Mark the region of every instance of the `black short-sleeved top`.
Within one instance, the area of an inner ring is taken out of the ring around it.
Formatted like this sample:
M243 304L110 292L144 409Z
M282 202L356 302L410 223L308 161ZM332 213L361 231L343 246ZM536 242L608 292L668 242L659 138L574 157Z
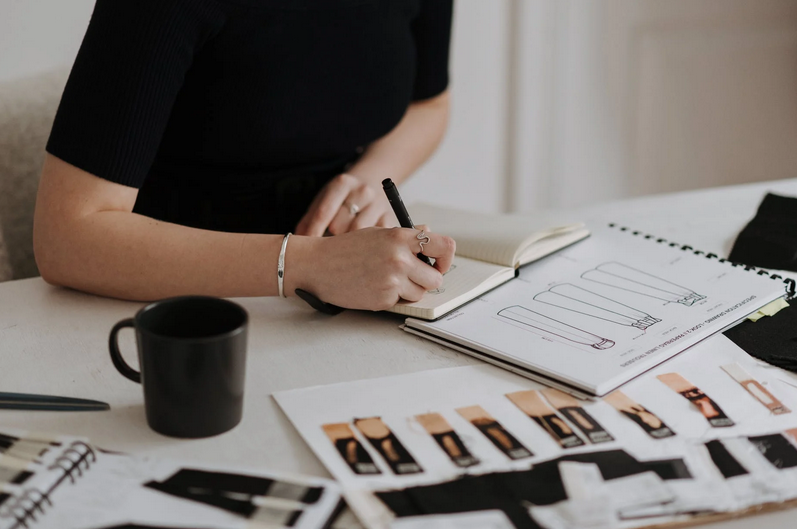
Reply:
M395 128L411 101L429 98L444 92L448 83L448 57L453 0L97 0L92 19L65 89L46 151L92 174L140 190L134 211L159 219L197 227L227 231L278 233L292 230L321 186L354 162L367 145Z

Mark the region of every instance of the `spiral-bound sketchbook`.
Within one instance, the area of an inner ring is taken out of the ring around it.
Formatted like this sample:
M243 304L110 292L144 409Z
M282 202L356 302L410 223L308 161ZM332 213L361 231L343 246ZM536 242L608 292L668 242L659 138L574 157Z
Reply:
M327 527L343 506L338 486L330 480L281 474L202 463L191 463L151 457L106 452L79 438L54 437L9 431L0 435L0 529L36 529L187 528L244 529L253 527L312 529Z
M518 277L435 322L407 318L404 329L526 376L578 394L602 396L707 337L727 327L774 300L794 293L794 282L755 268L740 266L684 245L614 225L591 230L593 236L521 269Z

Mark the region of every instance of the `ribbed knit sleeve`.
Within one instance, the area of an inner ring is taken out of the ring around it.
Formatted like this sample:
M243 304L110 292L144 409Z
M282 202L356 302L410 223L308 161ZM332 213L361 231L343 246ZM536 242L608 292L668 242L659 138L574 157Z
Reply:
M91 21L64 91L47 146L49 153L96 176L131 187L141 187L154 160L174 103L195 55L201 47L223 24L223 16L215 0L97 0Z
M449 79L448 70L453 4L453 0L421 0L421 9L417 18L413 21L412 28L416 49L416 71L413 95L414 100L427 99L440 94L447 88Z

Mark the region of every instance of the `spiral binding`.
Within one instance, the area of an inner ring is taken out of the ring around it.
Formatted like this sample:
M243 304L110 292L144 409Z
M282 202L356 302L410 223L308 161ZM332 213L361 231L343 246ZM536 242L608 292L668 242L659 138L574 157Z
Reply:
M96 462L96 453L91 446L81 441L74 441L47 469L53 471L61 469L62 474L56 482L45 492L35 489L26 489L20 494L7 499L0 507L0 518L13 518L15 522L11 529L29 528L29 522L35 522L38 516L45 514L46 508L52 507L51 496L56 489L67 479L74 484L77 478L82 477L84 472L88 470L92 464Z
M675 248L679 248L683 251L691 251L694 255L703 256L708 259L715 259L720 263L727 263L733 267L743 267L745 271L757 271L757 275L768 276L770 279L783 281L785 290L787 302L793 300L797 295L797 286L795 280L791 278L784 278L777 274L770 273L769 271L740 263L730 261L724 258L720 258L717 254L704 252L700 250L696 250L692 246L684 245L661 238L622 226L610 222L608 227L617 228L621 231L628 232L635 236L641 236L647 240L653 240L657 243L662 244L666 244L670 247Z

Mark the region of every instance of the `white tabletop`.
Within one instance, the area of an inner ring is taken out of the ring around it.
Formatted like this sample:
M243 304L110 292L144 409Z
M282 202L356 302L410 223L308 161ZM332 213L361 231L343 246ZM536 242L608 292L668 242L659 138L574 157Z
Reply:
M90 398L109 402L110 412L75 413L0 411L0 426L88 437L103 448L225 463L248 464L270 469L329 476L269 395L282 390L477 363L474 359L399 331L400 318L390 315L351 311L332 317L316 313L299 300L256 298L238 300L251 314L244 419L236 429L214 438L188 441L168 438L150 431L145 422L141 388L116 372L108 353L108 334L114 322L132 316L142 304L101 298L54 287L37 278L0 284L0 386L3 390ZM727 255L737 234L754 214L766 191L797 196L797 179L640 198L563 211L542 212L534 217L542 222L583 220L589 224L615 222L706 251ZM792 510L707 527L767 529L792 525L795 514ZM132 330L122 331L122 348L132 365L136 365Z

